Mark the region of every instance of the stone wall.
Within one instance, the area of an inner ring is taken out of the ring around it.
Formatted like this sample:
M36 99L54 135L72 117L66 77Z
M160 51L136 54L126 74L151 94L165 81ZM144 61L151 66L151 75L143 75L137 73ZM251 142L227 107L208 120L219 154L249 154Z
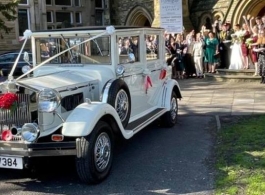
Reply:
M120 25L124 25L126 24L126 20L131 11L136 7L139 6L145 9L152 15L153 21L149 22L153 22L152 26L160 26L160 20L159 22L160 13L159 15L160 5L160 0L148 0L144 1L140 0L133 0L135 1L129 0L124 0L122 3L118 0L112 0L111 7L111 23L113 24ZM189 30L193 29L193 26L189 18L189 4L188 0L184 0L182 1L183 11L183 22L185 29Z
M139 6L149 11L153 18L154 18L154 14L153 16L154 10L154 4L153 0L144 0L146 1L140 0L122 0L124 1L117 0L113 0L110 6L111 12L111 23L117 25L125 25L127 17L132 9L138 6Z
M229 7L233 7L234 1L222 0L216 0L218 1L210 0L190 0L189 2L191 6L190 7L190 16L192 23L196 30L200 30L201 26L206 24L206 18L209 18L211 23L213 23L217 15L218 17L219 15L221 23L222 22L227 21Z

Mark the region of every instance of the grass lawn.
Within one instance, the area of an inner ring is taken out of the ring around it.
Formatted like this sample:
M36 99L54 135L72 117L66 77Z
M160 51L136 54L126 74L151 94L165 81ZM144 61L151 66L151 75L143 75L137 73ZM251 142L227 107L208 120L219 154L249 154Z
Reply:
M232 195L236 194L249 195L265 195L265 115L261 115L263 116L244 117L237 123L225 126L218 132L217 137L216 160L216 164L217 174L215 182L216 195L225 195L227 194Z

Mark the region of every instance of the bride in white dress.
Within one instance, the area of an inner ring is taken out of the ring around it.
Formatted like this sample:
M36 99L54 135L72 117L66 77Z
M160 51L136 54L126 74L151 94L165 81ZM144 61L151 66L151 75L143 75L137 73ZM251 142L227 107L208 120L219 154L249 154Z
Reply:
M231 35L233 40L233 45L231 46L232 48L230 63L229 69L231 69L238 70L243 69L243 56L241 46L241 42L240 38L241 38L243 33L240 29L240 25L238 24L234 26L234 29L235 33Z

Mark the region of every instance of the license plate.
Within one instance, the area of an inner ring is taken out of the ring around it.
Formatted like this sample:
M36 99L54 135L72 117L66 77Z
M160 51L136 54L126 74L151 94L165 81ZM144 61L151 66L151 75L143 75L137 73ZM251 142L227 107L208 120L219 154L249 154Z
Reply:
M0 156L0 168L4 168L17 169L23 169L23 161L21 157L14 157L4 156Z

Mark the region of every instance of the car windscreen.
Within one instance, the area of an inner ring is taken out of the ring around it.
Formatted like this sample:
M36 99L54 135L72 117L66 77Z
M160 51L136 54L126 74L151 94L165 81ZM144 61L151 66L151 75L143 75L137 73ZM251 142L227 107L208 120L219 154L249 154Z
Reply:
M89 38L87 37L62 37L57 38L36 38L36 59L37 65L46 60L49 59L51 60L47 63L58 64L70 63L73 64L111 64L110 51L110 36L103 36L98 38L91 41L86 42L80 45L83 42ZM63 53L56 57L53 56L60 53L70 48L71 48L69 51Z

